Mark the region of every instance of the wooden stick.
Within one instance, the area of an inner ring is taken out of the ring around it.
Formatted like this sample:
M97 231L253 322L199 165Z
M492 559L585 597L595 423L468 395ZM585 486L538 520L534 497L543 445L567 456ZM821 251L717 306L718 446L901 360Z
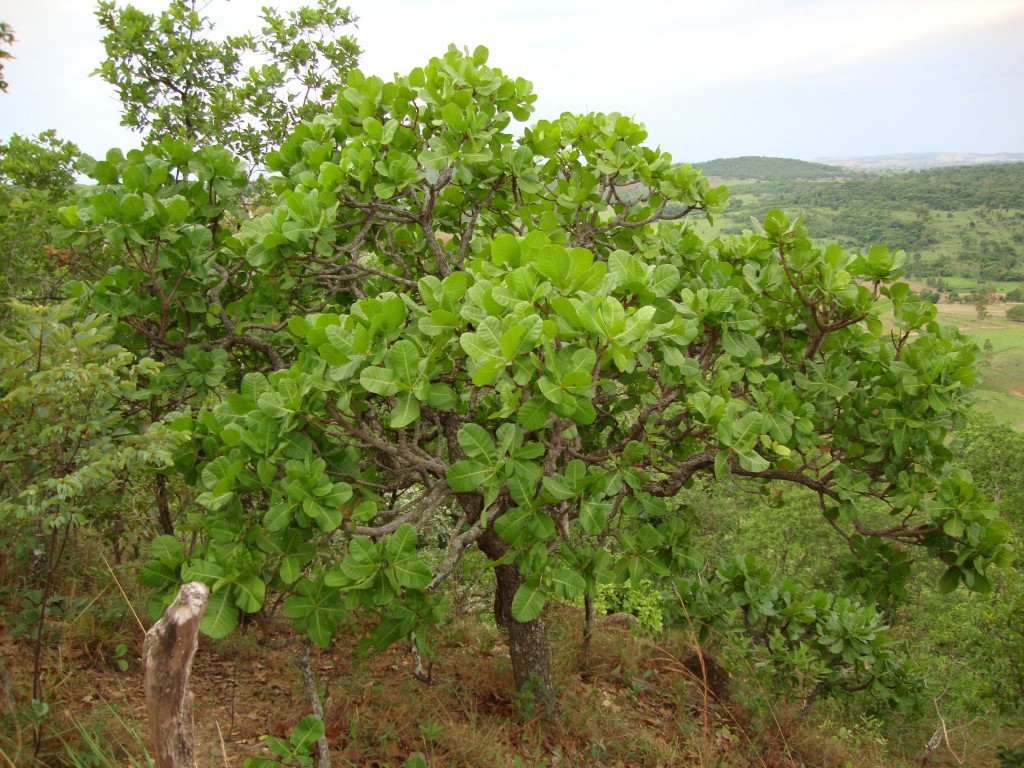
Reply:
M202 583L192 582L181 586L177 597L165 612L164 616L146 633L143 649L145 694L155 752L156 768L195 768L192 695L188 688L188 681L195 652L197 648L199 627L209 596L209 588Z

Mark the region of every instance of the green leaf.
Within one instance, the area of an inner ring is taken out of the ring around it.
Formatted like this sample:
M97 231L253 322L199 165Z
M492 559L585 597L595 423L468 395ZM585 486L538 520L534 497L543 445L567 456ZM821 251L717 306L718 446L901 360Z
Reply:
M360 383L363 388L370 392L383 396L388 396L396 394L399 390L394 372L389 369L377 367L370 367L362 370L360 374Z
M323 722L311 714L302 718L293 729L289 737L289 741L294 751L299 754L308 754L317 741L324 736L325 730Z
M961 574L959 567L953 566L946 570L940 578L938 586L940 594L948 594L955 591L960 582Z
M148 561L141 566L137 579L142 585L162 590L180 583L177 570L160 561Z
M391 412L389 424L391 428L396 429L402 428L414 422L420 415L421 409L419 401L410 393L402 393L396 398L395 405Z
M205 634L215 639L222 638L231 633L237 624L237 608L226 590L222 590L211 595L207 603L206 610L200 624L200 630Z
M159 560L167 560L173 562L179 562L184 556L184 551L182 545L175 537L168 535L161 535L154 538L150 546L153 557Z
M546 598L540 582L540 576L534 575L528 578L518 589L512 601L511 612L514 619L523 623L531 621L539 617L542 611Z
M525 430L537 430L542 428L546 423L551 413L550 404L546 398L536 396L531 398L520 407L517 414L517 421Z
M446 479L450 488L457 492L469 492L477 489L495 475L495 468L474 460L465 460L451 465L446 471Z
M407 340L402 340L395 343L389 351L389 367L399 381L411 386L418 374L419 354L415 345Z
M470 423L463 426L459 431L457 437L459 445L468 457L472 459L478 459L494 463L497 459L497 450L491 435L481 425Z
M581 506L579 518L580 525L584 532L592 535L602 533L607 525L607 519L612 507L609 502L600 502L587 500L583 502Z
M387 540L386 549L387 558L392 562L410 557L415 554L416 548L417 536L415 528L411 524L405 523L395 530Z
M195 557L187 560L183 563L181 570L181 581L186 582L198 581L212 586L225 575L225 569L220 565L201 558Z
M414 556L393 562L393 570L397 584L410 589L424 589L431 581L432 573L429 567L418 558Z
M253 613L257 611L264 605L266 584L256 576L251 574L242 574L235 579L234 586L234 600L239 609L247 613Z
M545 580L551 590L560 598L566 600L572 600L582 596L586 588L586 583L582 576L574 571L564 568L554 568L545 575Z

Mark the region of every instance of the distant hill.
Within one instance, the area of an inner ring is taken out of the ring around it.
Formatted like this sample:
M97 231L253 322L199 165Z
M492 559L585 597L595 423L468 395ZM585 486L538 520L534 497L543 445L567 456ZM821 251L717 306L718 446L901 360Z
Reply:
M1024 163L1003 163L916 170L852 172L844 178L823 179L727 180L731 195L729 209L715 218L714 227L723 234L738 233L751 227L751 219L762 221L768 210L777 208L802 217L814 237L862 250L876 243L905 250L908 254L907 273L921 281L938 277L961 279L960 287L991 282L1000 283L1002 292L1024 284Z
M851 158L819 158L819 162L846 169L861 170L918 170L959 166L1014 163L1024 162L1024 154L1014 153L984 154L947 152L949 153L907 153Z
M794 159L756 156L745 156L733 158L722 158L694 164L706 175L728 179L752 179L768 181L790 179L827 179L847 177L851 175L849 170L834 166Z

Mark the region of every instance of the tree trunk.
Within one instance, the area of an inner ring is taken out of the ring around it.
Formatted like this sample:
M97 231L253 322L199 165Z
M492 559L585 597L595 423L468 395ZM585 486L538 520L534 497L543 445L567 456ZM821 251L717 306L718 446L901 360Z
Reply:
M508 631L510 655L512 664L514 684L517 690L521 690L529 684L548 698L553 690L552 683L550 654L543 617L527 622L519 622L512 617L511 608L515 594L524 581L515 564L502 564L495 569L497 582L494 607L496 623ZM479 546L490 559L497 560L507 552L507 546L493 531L489 531L480 539Z
M578 665L580 669L585 671L589 669L590 663L590 654L592 642L594 621L594 603L593 596L587 591L584 596L584 614L583 633L579 656L578 657Z
M0 714L10 713L13 714L17 707L17 702L14 693L12 682L2 657L0 657Z
M158 513L158 521L162 535L174 535L174 525L170 510L168 486L168 478L164 475L157 474L155 477L155 497Z
M192 695L188 688L188 680L194 655L198 645L199 624L206 608L210 590L203 584L194 582L182 585L176 599L161 618L146 634L143 650L145 695L154 745L156 768L195 768L194 747L194 725L192 709Z

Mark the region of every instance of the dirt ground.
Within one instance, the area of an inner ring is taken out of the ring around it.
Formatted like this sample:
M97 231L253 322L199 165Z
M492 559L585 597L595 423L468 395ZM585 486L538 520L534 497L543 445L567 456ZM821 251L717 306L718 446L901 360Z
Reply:
M326 650L314 649L309 661L325 697L325 724L334 766L401 767L416 752L431 766L503 766L562 765L655 766L701 764L698 751L732 750L740 722L724 702L725 679L710 681L724 690L722 703L695 681L692 647L656 645L635 636L627 628L609 625L598 631L586 669L579 668L579 627L563 615L549 621L554 647L563 649L554 659L560 709L554 721L541 718L537 704L513 694L507 646L499 633L477 622L457 622L445 631L432 660L433 685L415 680L411 655L403 645L364 657L354 650L359 629ZM218 642L202 637L191 674L198 768L241 766L246 758L268 755L261 736L287 737L297 720L311 712L295 662L300 646L269 647L259 641L256 629ZM54 699L51 716L94 732L102 731L104 744L126 764L141 752L137 739L150 744L142 684L141 640L127 655L128 669L122 673L107 655L58 645L46 654L45 681ZM0 652L18 690L30 689L31 649L28 643L8 637L0 642ZM282 625L268 640L281 641L289 631ZM57 755L57 744L45 745Z

